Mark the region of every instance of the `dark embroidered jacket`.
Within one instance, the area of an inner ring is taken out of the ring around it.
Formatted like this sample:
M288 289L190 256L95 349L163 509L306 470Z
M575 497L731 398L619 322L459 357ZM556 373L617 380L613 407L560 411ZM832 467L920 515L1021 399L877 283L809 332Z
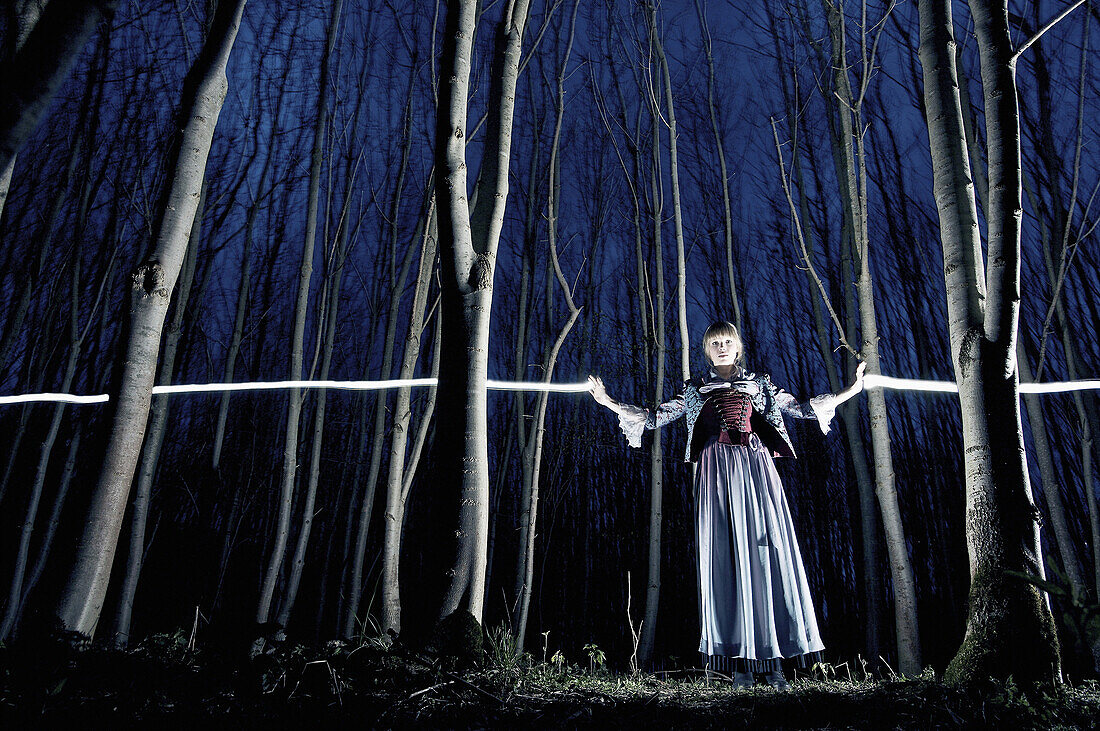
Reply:
M836 397L832 394L823 394L801 403L792 395L774 385L767 374L743 373L731 382L720 378L712 371L707 378L698 378L685 382L682 393L674 399L661 404L653 411L625 404L619 417L620 427L632 447L640 447L643 429L657 429L682 417L687 420L688 436L685 452L685 461L695 462L707 439L694 439L695 427L706 399L706 393L717 388L732 388L749 394L752 406L751 427L766 447L776 456L795 457L795 451L785 427L783 415L806 419L817 418L823 433L827 433L836 408Z

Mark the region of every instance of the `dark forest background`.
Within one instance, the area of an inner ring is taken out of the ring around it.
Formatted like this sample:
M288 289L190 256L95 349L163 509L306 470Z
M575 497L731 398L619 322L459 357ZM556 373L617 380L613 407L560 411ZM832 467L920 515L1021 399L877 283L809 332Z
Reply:
M488 375L499 380L541 381L547 352L568 314L547 242L552 225L561 269L582 312L558 354L552 380L569 383L599 373L616 399L652 406L658 357L667 357L664 396L677 392L680 349L687 348L696 373L704 367L697 340L713 318L740 320L749 364L800 397L832 390L826 362L846 381L854 370L811 273L818 275L849 341L858 342L853 235L838 180L838 58L857 88L862 80L870 259L884 375L953 381L914 4L846 3L840 32L818 0L755 3L663 1L650 25L646 6L626 1L534 2L517 92L509 199L497 264ZM429 236L438 54L444 13L438 2L346 2L322 77L331 5L284 0L249 3L228 67L229 89L206 168L205 191L162 347L161 382L190 383L286 379L320 89L328 87L317 233L303 353L307 378L384 379L398 376L419 277L428 290L416 376L432 375L438 313L435 264L420 265ZM185 72L201 48L212 12L202 2L125 3L97 30L17 161L0 223L0 395L48 391L103 394L117 372L129 274L152 246ZM98 635L123 629L129 640L199 622L199 636L227 643L250 632L274 533L287 411L283 392L265 391L222 396L161 396L162 442L147 436L141 463L152 499L135 567L128 518ZM1100 360L1096 193L1100 184L1099 74L1094 51L1100 8L1088 3L1030 47L1018 66L1024 183L1021 343L1035 381L1095 378ZM636 624L644 606L651 441L631 451L610 415L584 394L551 394L547 411L527 648L576 656L592 641L623 665L632 653L627 591ZM309 390L301 418L291 546L301 530L307 482L316 474L316 501L298 597L276 590L291 638L308 643L377 629L385 487L396 401L393 393ZM4 604L8 637L48 615L70 562L104 449L106 406L0 405L0 586L20 582ZM779 461L831 662L867 657L867 626L878 628L881 657L896 665L890 575L877 526L878 565L866 567L854 450L870 448L863 400L851 413L867 443L854 445L847 430L792 425L799 459ZM889 424L900 512L915 583L925 664L942 669L962 640L969 582L958 400L948 395L888 391ZM1047 572L1061 584L1077 581L1095 598L1100 579L1095 550L1098 397L1085 393L1041 396L1024 414L1032 485L1043 513ZM514 612L525 440L531 432L538 397L490 390L491 536L485 625L509 622ZM695 663L698 634L690 467L679 461L686 433L678 426L664 430L662 579L654 658L663 663ZM432 420L410 480L400 577L407 632L426 632L436 616L456 513L433 469L433 442L458 437ZM691 342L680 342L668 110L656 40L667 55L677 133L679 201L686 258L686 310ZM467 155L477 171L490 53L478 52L473 73ZM955 4L960 74L977 87L978 60L965 5ZM1021 1L1009 5L1020 39L1029 37L1063 4ZM1052 491L1062 497L1071 552L1054 541L1047 512ZM1093 664L1061 623L1067 666L1080 673ZM139 572L131 620L118 618L127 566ZM414 389L410 438L423 421L430 393ZM970 96L974 150L981 150L983 104ZM551 168L560 73L564 91L559 151ZM0 38L11 53L19 18L6 12ZM345 621L354 583L363 591L354 627ZM666 335L660 343L654 320L663 311ZM492 34L479 31L475 45L484 52ZM552 184L557 215L546 213ZM365 545L355 539L367 516Z

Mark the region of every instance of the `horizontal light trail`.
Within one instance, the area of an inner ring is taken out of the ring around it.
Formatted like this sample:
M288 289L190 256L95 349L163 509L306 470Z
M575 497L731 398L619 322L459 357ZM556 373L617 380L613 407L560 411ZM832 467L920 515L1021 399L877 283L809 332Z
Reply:
M381 390L405 387L437 386L437 378L418 378L411 379L343 381L323 380L269 381L238 383L217 383L156 386L152 389L153 395L164 395L188 393L211 393L300 389ZM105 394L83 396L79 395L56 393L39 393L7 396L0 396L0 405L41 402L55 402L77 404L103 403L109 401L109 396ZM589 383L558 384L539 382L516 382L487 380L487 388L491 390L572 393L582 393L590 390Z
M437 386L437 379L431 378L397 380L323 381L269 381L238 383L217 383L156 386L151 390L154 395L163 395L187 393L212 393L298 389L383 390L404 387ZM944 393L958 393L957 384L949 381L929 381L868 374L864 379L865 388ZM489 390L567 393L584 393L590 390L589 382L569 383L519 382L488 380L486 385ZM5 396L0 396L0 405L47 402L78 404L106 403L109 399L108 394L78 395L59 393L37 393ZM1045 394L1086 390L1100 390L1100 380L1083 380L1071 382L1021 383L1019 389L1021 393Z
M49 402L81 404L105 403L110 397L106 394L84 396L62 393L37 393L35 394L23 394L0 397L0 404L14 404L40 402Z
M929 381L914 379L907 379L871 374L867 374L864 378L865 389L871 389L882 388L896 390L947 393L958 393L958 387L956 383L948 381ZM1019 392L1023 394L1044 394L1068 392L1087 390L1100 390L1100 380L1082 380L1067 382L1027 383L1019 383Z
M894 390L919 391L947 393L958 393L958 387L956 383L948 381L931 381L890 377L874 374L865 374L864 379L864 388L868 390L882 388Z

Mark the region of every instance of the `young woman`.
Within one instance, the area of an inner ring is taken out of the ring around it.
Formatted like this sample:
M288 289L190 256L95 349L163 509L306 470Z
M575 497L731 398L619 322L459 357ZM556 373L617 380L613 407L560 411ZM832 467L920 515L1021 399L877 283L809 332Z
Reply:
M791 516L772 457L795 457L783 420L784 414L799 418L816 418L826 434L837 406L862 391L864 363L859 365L854 384L841 393L816 396L804 404L771 383L770 375L745 372L742 368L743 345L736 328L728 322L716 322L704 332L703 348L711 367L706 377L685 382L682 394L652 411L610 399L600 378L589 376L593 399L618 414L620 425L631 447L640 447L643 429L656 429L685 416L688 430L686 461L696 462L695 507L701 629L700 651L708 668L731 673L737 686L753 685L755 673L764 673L766 682L782 690L788 686L779 662L792 657L805 667L823 647Z

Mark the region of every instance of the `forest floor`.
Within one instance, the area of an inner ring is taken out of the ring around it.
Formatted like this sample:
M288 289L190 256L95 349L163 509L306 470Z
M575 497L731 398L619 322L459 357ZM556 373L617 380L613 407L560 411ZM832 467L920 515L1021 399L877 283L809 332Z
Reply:
M965 728L1012 729L1096 728L1100 723L1100 685L1092 681L1023 693L1011 683L966 690L947 686L932 678L854 679L844 667L817 666L813 677L796 679L788 692L768 688L734 689L726 678L704 678L699 670L664 674L618 674L602 668L602 653L590 645L588 667L551 662L520 661L491 654L481 666L461 671L422 656L369 643L356 648L334 642L319 650L281 647L255 661L234 662L227 656L190 648L183 633L151 637L135 650L123 652L95 647L74 648L64 643L0 648L0 728L166 727L317 728L354 726L358 728L642 728L913 729Z

